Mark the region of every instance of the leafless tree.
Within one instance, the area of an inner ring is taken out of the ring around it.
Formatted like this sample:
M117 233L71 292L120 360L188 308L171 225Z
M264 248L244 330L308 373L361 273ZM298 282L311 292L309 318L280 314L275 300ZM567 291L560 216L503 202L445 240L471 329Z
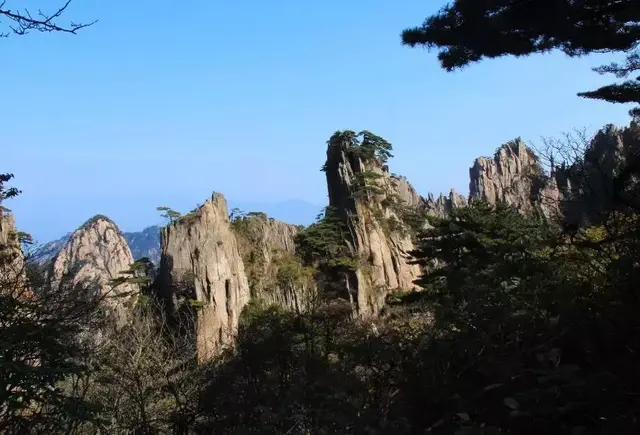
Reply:
M554 179L561 193L560 204L564 219L574 225L603 222L605 216L609 216L612 210L638 209L636 180L640 137L637 123L632 122L630 127L619 129L609 125L594 135L588 133L586 129L578 129L559 138L543 138L541 147L536 148L536 152L550 171L550 177ZM548 198L553 201L559 198Z
M167 322L161 307L150 301L146 305L137 307L137 311L128 325L106 337L92 364L96 369L85 382L91 386L82 392L91 402L98 403L101 410L102 429L110 433L185 433L193 423L197 414L197 394L203 383L199 377L200 369L197 365L195 343L190 338L179 335Z
M78 31L94 24L98 21L96 20L86 23L82 23L71 21L65 24L60 24L60 19L67 11L72 0L68 0L63 4L47 12L40 9L34 12L27 8L22 8L7 0L0 0L0 23L4 22L7 28L6 30L0 30L0 37L7 37L12 34L17 35L25 35L31 32L57 32L74 34Z

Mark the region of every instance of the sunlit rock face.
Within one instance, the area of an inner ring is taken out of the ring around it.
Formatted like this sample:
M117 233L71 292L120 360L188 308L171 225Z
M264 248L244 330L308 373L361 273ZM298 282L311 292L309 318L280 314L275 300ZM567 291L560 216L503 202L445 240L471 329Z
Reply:
M240 313L250 298L250 291L243 262L238 249L238 244L230 224L226 200L220 193L214 193L211 199L193 212L166 226L161 232L161 259L159 272L161 295L167 303L168 308L175 314L185 306L190 304L195 307L194 326L199 361L205 361L215 356L223 346L232 344L237 331Z
M48 273L51 286L56 289L62 286L83 287L88 295L98 295L103 298L104 305L109 308L115 317L116 323L120 326L127 322L129 310L133 307L139 290L135 284L124 283L114 286L112 280L123 277L123 272L129 270L134 260L128 245L123 235L115 223L105 216L98 215L90 219L76 230L51 262Z

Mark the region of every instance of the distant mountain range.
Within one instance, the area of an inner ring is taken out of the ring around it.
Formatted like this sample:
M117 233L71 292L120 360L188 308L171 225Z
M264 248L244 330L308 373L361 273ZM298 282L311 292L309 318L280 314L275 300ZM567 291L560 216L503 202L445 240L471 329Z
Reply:
M122 232L132 252L134 259L138 259L144 257L148 257L154 264L158 264L160 259L160 232L161 226L149 226L140 232ZM73 233L68 233L62 237L53 241L47 243L39 247L31 254L31 258L36 262L42 264L46 263L54 258L70 238Z

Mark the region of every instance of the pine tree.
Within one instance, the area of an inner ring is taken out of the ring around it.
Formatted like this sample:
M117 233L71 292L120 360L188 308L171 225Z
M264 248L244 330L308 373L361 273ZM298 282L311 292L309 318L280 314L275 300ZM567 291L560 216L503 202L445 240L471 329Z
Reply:
M418 45L439 50L438 57L444 70L451 71L484 59L512 55L518 57L557 49L572 57L595 53L625 53L628 57L623 65L613 64L596 68L596 72L614 74L619 78L625 78L640 71L640 55L637 50L640 39L640 9L636 0L456 0L425 20L422 26L406 29L402 33L403 44L413 47ZM640 103L640 76L577 95L617 103ZM640 115L640 107L631 111L631 115Z

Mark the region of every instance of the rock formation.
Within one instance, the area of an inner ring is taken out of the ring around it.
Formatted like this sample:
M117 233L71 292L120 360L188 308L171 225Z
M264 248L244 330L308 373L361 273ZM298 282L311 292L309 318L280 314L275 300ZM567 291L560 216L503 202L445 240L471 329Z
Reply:
M470 199L484 199L491 203L503 201L516 207L524 212L537 212L549 219L579 224L597 221L599 215L619 202L621 198L614 198L615 180L620 177L622 168L631 161L636 161L640 155L640 128L637 121L632 121L629 127L623 128L607 125L590 140L580 135L553 143L554 152L572 161L553 164L548 174L542 169L538 157L519 139L506 143L499 148L492 159L478 157L470 170Z
M417 195L405 180L390 175L387 168L378 157L367 152L363 146L356 143L352 132L337 132L329 142L325 168L329 197L329 205L337 210L341 217L347 222L350 232L348 241L359 265L347 283L350 298L356 310L363 315L375 314L381 309L388 294L395 291L410 290L415 287L414 281L420 274L419 266L409 264L408 253L415 248L403 224L398 205L407 206L403 202L418 202Z
M4 213L0 209L0 282L9 286L21 286L23 283L22 277L24 276L24 259L15 225L14 216Z
M134 260L125 239L115 223L105 216L97 215L86 222L75 231L64 246L52 261L49 271L49 278L52 288L59 288L64 285L69 285L76 288L80 287L90 295L98 295L104 298L104 305L111 309L119 326L126 322L128 309L134 304L138 290L136 286L129 283L125 283L115 286L110 281L122 277L122 273L129 269Z
M149 258L153 264L158 265L160 258L160 233L161 227L157 226L150 226L141 231L133 232L123 232L123 235L127 242L135 260L145 257ZM30 254L30 260L38 264L47 264L56 256L65 245L71 237L72 233L68 233L61 237L40 246Z
M422 206L424 204L424 200L416 191L413 187L404 176L391 175L390 179L390 183L392 187L393 191L398 197L398 199L408 206L417 208Z
M433 194L429 193L426 199L423 199L424 204L423 205L425 212L428 216L434 216L442 218L446 217L455 208L466 206L468 201L466 197L457 193L452 189L447 196L440 194L438 198L434 198Z
M525 212L531 211L536 208L536 198L538 198L541 186L538 180L543 174L538 159L534 153L519 138L501 146L496 152L493 158L479 157L469 171L470 179L469 191L471 199L481 199L491 203L503 201Z
M233 229L238 241L239 250L243 261L249 285L252 299L258 299L270 304L274 304L298 312L305 311L315 293L316 289L312 274L301 263L295 255L295 243L294 238L299 230L298 226L288 224L269 218L263 213L249 213L249 215L235 218L232 224Z
M637 209L640 205L640 199L637 195L637 167L640 160L640 121L631 121L630 127L618 128L612 125L607 125L596 134L584 151L584 156L563 171L558 171L557 180L565 200L562 209L569 222L580 224L597 223L610 210L629 207Z
M212 197L195 211L166 226L161 233L161 261L159 274L160 292L171 312L177 313L187 305L193 306L196 312L195 321L195 333L199 360L203 361L212 357L223 345L232 343L237 330L240 313L251 297L243 262L238 249L238 244L229 220L226 200L220 193L214 193Z

